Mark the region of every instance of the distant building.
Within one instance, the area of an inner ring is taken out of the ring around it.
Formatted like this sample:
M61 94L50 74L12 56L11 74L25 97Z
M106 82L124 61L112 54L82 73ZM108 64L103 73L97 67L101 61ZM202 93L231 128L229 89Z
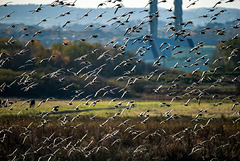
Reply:
M168 57L168 58L172 57L174 53L181 52L181 51L185 52L189 52L189 51L194 45L192 39L186 39L186 38L180 41L173 36L174 37L168 38L162 38L158 37L158 16L156 16L150 20L152 21L150 23L149 21L149 26L151 38L151 41L144 42L136 41L137 40L142 39L144 36L134 38L129 40L126 50L131 50L136 52L140 50L139 55L147 62L152 62L156 60L159 56L164 55ZM175 19L174 26L176 29L178 31L182 29L182 0L175 0L174 3L174 13ZM159 1L155 0L150 4L150 8L149 15L157 15L158 13L158 9L157 5ZM164 64L164 58L163 60L163 65L166 67L170 67L171 63L169 64ZM175 45L181 45L181 47L177 48L174 50L172 50ZM161 44L163 46L160 48ZM145 50L148 49L150 50Z

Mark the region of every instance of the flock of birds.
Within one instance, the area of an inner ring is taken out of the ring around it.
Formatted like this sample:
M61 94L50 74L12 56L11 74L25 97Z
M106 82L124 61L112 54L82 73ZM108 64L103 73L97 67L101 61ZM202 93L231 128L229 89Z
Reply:
M80 78L86 81L90 80L83 88L75 91L76 95L68 102L69 107L73 106L75 100L85 101L73 108L78 112L83 104L90 108L95 106L103 100L98 97L122 92L121 96L111 99L108 105L115 109L119 109L119 111L99 124L99 128L106 127L109 122L121 116L126 112L134 109L136 105L134 100L125 99L126 95L130 92L128 88L138 81L143 80L148 81L156 77L158 82L168 71L159 72L162 58L167 61L168 57L164 55L159 56L152 64L156 69L148 74L141 76L134 76L135 69L141 61L141 56L152 47L144 45L137 50L134 58L130 58L121 62L113 70L127 66L133 66L116 80L118 81L122 80L126 81L125 87L121 89L117 87L105 86L98 89L96 93L91 94L81 98L84 93L84 89L89 86L94 88L95 83L100 81L99 76L109 61L113 61L125 54L125 50L130 40L131 33L140 33L145 24L151 23L154 18L159 17L159 13L157 12L146 18L139 24L126 28L124 35L123 45L118 48L120 52L114 56L109 55L107 50L98 57L97 60L106 59L105 63L94 69L84 73L85 70L92 66L91 62L87 61L88 54L80 56L74 60L86 65L76 73L71 69L65 69L77 77L81 74ZM25 160L26 156L39 153L43 148L52 148L52 152L39 157L38 160L51 160L62 151L66 150L69 157L73 153L78 152L83 154L87 157L102 151L109 152L114 145L122 141L121 138L116 139L107 147L103 143L119 135L119 133L130 133L134 140L140 137L149 138L149 137L166 135L165 129L161 128L152 133L146 131L135 131L136 125L128 125L131 119L126 119L120 124L108 133L98 140L91 140L88 144L83 147L81 143L88 137L87 133L81 138L74 143L71 136L65 138L58 136L57 138L55 132L49 133L48 137L44 137L38 148L34 150L30 147L22 154L16 154L21 150L17 148L7 155L10 160ZM207 73L217 73L219 68L217 67L210 71L203 71L200 79L186 87L184 95L178 95L175 91L179 85L177 81L186 76L186 73L181 74L176 78L172 82L165 90L166 96L172 99L169 103L164 102L158 105L164 107L171 107L175 100L182 100L187 99L183 106L188 106L189 102L196 100L200 106L201 99L208 96L210 90L221 85L225 81L229 81L229 78L234 83L239 82L239 76L232 78L225 76L220 77L206 89L197 88L212 78L207 77ZM184 129L170 136L176 141L184 140L185 134L191 132L198 136L198 131L203 130L211 124L216 118L203 119L204 114L216 106L223 105L225 101L232 102L233 115L237 116L232 122L233 125L238 124L240 120L240 116L239 99L234 95L230 95L206 109L201 109L191 121L196 123L193 127ZM208 55L203 55L200 49L204 47L205 42L198 42L194 47L189 50L190 55L194 53L199 56L193 63L190 57L184 61L186 65L182 67L197 67L189 74L193 75L201 70L201 65L215 64L226 59L229 61L238 55L239 48L233 48L229 46L222 47L232 49L231 53L228 58L220 57L215 60L211 61ZM124 7L122 0L108 0L97 5L97 9L108 4L114 4L114 9L113 16L108 22L113 21L112 25L116 25L115 29L128 23L132 14L138 14L134 11L130 11L118 16L118 11ZM15 84L24 85L22 91L27 92L33 88L37 87L39 83L32 81L32 76L39 71L34 70L32 71L25 71L15 80L10 84L4 83L0 85L1 92L10 88ZM49 110L42 112L34 117L42 119L41 123L34 128L40 129L48 126L51 121L49 115L56 113L62 108L58 104ZM77 119L81 118L81 114L72 117L67 114L60 117L57 122L63 127L71 127L75 129L81 128L82 123L76 125ZM169 37L174 37L178 41L185 41L186 36L191 36L191 33L184 29L177 31L172 22L165 25L170 26L166 32L174 32ZM219 137L222 134L215 134L209 139L194 146L188 156L201 152L206 144ZM22 146L33 135L31 126L36 123L32 122L27 126L22 128L25 130L18 135L22 140ZM38 35L42 33L42 29L31 35L22 35L31 37L25 44L23 49L15 55L23 56ZM59 69L42 76L42 79L57 79L61 82L65 81L65 77L61 77L64 69ZM160 128L164 124L170 121L182 117L171 110L167 110L163 117L165 119L158 123ZM4 144L6 139L17 126L11 125L8 127L1 127L0 136L1 143ZM137 115L141 119L140 124L145 125L151 118L151 108ZM67 7L75 6L76 0L71 2L56 0L49 5L52 7L58 6ZM4 64L14 58L7 53L0 53L0 67L4 69ZM19 111L17 115L21 115L22 112L28 110L35 105L35 101L30 99L23 102L20 106L28 105L23 110ZM148 34L136 39L132 42L144 43L153 41L152 36ZM163 50L174 50L181 47L181 45L173 46L166 42L158 47ZM1 102L1 106L6 107L10 110L15 110L14 102L8 99ZM206 18L210 17L209 23L211 23L227 10L221 10L213 15L211 18L208 14L200 16ZM134 149L133 154L144 153L148 150L144 143ZM214 11L218 5L225 3L231 3L235 0L220 0L211 8L210 12ZM37 107L43 106L54 99L52 96L39 102ZM40 14L44 5L40 5L29 12L33 14ZM227 30L222 28L213 31L218 36L224 35ZM164 85L158 85L152 92L158 94L164 87ZM104 45L108 48L111 44L114 49L118 44L113 40ZM40 61L40 63L49 62L55 57L55 54ZM0 19L0 22L14 15L14 10ZM10 46L15 43L15 38L11 37L5 44ZM71 10L58 15L55 20L72 13ZM24 69L29 62L34 62L37 58L33 57L20 67ZM229 139L234 138L239 138L240 131L228 136ZM78 19L80 20L87 17L93 11L91 9ZM231 27L236 29L240 27L240 18L235 20L236 25ZM68 90L74 84L72 83L60 89L64 91ZM231 143L224 143L217 148L223 148L231 146ZM41 20L37 25L42 24L53 17L48 17ZM199 0L193 1L189 0L190 4L187 8L197 4ZM105 10L92 21L102 18L106 12ZM188 21L181 24L183 28L192 23L192 21ZM62 26L63 29L74 20L68 20ZM102 114L98 114L90 117L90 120L95 120ZM1 10L8 6L11 2L9 2L1 5ZM201 32L202 35L212 28L204 28ZM172 68L175 69L180 68L178 61ZM99 35L94 34L89 37L97 39ZM232 71L240 70L240 61L238 66ZM218 95L213 95L210 100L217 99ZM27 26L19 32L27 32ZM233 40L239 38L238 34L231 38ZM176 19L176 16L171 16L166 19ZM93 27L92 23L83 30ZM148 7L153 1L149 1L145 7ZM91 54L95 54L98 49L94 49ZM13 29L17 25L12 25L8 27ZM164 3L168 0L162 0L158 3ZM148 8L140 12L149 12ZM99 29L106 27L106 25L101 25ZM95 141L98 146L92 147ZM222 40L223 45L227 40ZM119 128L125 126L124 130ZM181 54L180 50L179 52L174 54ZM85 38L80 41L86 41ZM66 42L62 45L68 45ZM197 97L192 98L193 95ZM217 160L218 158L212 158Z

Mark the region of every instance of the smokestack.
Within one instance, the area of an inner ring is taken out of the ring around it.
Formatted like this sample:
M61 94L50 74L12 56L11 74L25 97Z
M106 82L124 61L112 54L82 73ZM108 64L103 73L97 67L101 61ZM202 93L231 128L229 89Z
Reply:
M158 36L157 32L158 34L157 30L158 32L157 26L158 28L158 18L157 16L153 18L152 21L151 23L150 21L150 34L153 36L151 37L156 37ZM157 8L158 2L158 0L150 0L151 4L150 3L150 8L149 15L151 15L155 16L154 12L155 14L158 10L158 6Z
M174 16L176 16L175 23L174 21L175 27L177 28L177 32L178 31L182 29L182 26L180 25L182 22L182 12L183 14L182 9L182 0L174 0Z

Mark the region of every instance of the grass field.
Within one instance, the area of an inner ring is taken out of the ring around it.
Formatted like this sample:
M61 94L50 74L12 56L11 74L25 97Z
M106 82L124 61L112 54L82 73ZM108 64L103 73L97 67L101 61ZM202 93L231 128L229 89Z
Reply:
M129 100L124 102L116 108L116 105L121 101L112 102L109 106L109 101L106 100L98 102L95 106L88 106L93 102L89 100L89 105L85 105L83 101L74 101L72 105L67 105L69 101L59 100L53 100L43 103L40 107L36 107L40 101L37 101L34 107L29 108L29 104L19 100L12 106L1 108L0 123L0 160L115 160L210 160L240 160L239 154L240 152L240 128L239 124L240 120L238 115L239 105L232 110L234 102L226 101L221 105L216 106L217 100L213 102L203 101L200 105L196 102L192 101L186 107L183 101L175 101L171 103L170 107L160 105L164 102L150 101L143 101L137 100L128 104ZM54 106L59 106L59 111L51 112ZM78 110L74 109L81 103ZM169 104L168 100L165 104Z
M49 101L40 105L40 107L37 107L40 101L36 101L36 105L29 109L29 103L25 103L23 106L23 101L18 101L13 105L9 107L4 108L0 108L0 115L27 115L33 116L42 112L50 112L54 106L59 106L59 111L51 113L54 115L60 115L65 114L74 115L80 113L84 115L95 115L100 113L100 117L108 117L117 112L121 112L128 104L135 104L130 110L126 110L122 116L123 117L129 116L134 117L145 110L150 110L150 116L160 116L170 110L174 110L171 112L180 115L191 116L195 116L201 109L205 110L208 109L207 113L203 114L207 117L212 117L210 116L219 117L223 115L230 118L233 114L232 106L236 103L227 101L220 105L215 106L219 101L209 102L211 101L203 101L200 105L195 101L190 102L187 106L183 106L185 102L181 101L175 101L171 103L168 101L164 102L152 101L143 101L139 100L132 103L128 102L133 100L115 101L116 102L102 101L98 102L95 106L89 104L95 101L89 101L88 105L84 105L86 101L74 101L71 105L67 105L69 101L59 100L54 101ZM122 104L117 107L113 107L119 103L122 102ZM161 103L165 103L171 106L167 107ZM75 108L79 105L78 110ZM235 111L240 109L235 108ZM8 110L11 108L12 106L12 110Z

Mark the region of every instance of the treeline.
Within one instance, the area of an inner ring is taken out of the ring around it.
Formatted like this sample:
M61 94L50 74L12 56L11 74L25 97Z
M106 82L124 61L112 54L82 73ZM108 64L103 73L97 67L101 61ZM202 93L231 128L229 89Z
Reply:
M36 40L32 40L31 44L26 47L24 46L25 44L19 41L15 41L10 44L7 43L11 38L3 37L5 38L0 38L1 64L0 64L2 69L10 69L14 71L26 71L37 70L44 73L58 69L62 68L69 69L73 70L73 72L77 72L77 70L83 67L88 63L91 63L92 67L93 68L106 63L106 69L101 75L105 77L110 77L122 75L125 71L129 68L128 65L134 64L134 61L141 61L132 52L118 49L122 46L108 47L104 46L99 43L90 43L82 41L78 41L72 42L68 41L64 41L61 43L53 43L49 49L42 45L40 41ZM152 71L152 65L145 63L143 59L134 74L139 75ZM120 68L117 70L112 70L117 65L123 61L130 59L125 66L127 68ZM99 56L102 55L102 58Z
M18 97L35 97L37 98L42 97L55 96L61 98L68 98L73 96L78 89L85 89L85 95L95 92L102 86L110 85L114 87L119 86L109 79L114 78L124 75L125 72L134 67L135 63L138 62L138 64L135 68L134 75L142 75L150 72L154 69L151 64L147 64L134 55L134 53L119 49L122 47L116 45L113 47L111 43L107 46L102 45L99 43L90 43L82 41L74 41L76 42L64 41L61 43L53 43L50 48L46 48L46 46L42 45L40 41L36 40L32 40L24 43L12 38L2 37L4 38L0 38L1 61L0 66L0 82L1 89L0 96L3 97L7 96ZM101 69L97 83L92 86L87 86L87 83L90 78L87 81L88 72L98 69ZM71 90L63 90L66 86L71 85ZM35 85L33 86L27 86L32 83ZM121 65L121 67L116 68L117 65Z
M91 43L83 41L76 41L72 42L66 40L61 43L53 43L49 49L37 40L31 40L24 43L12 38L4 37L0 39L0 48L1 52L0 59L0 97L24 97L39 98L54 97L67 99L75 96L75 95L84 91L83 97L97 92L100 88L107 87L110 92L103 96L110 97L121 97L122 92L127 92L126 97L145 97L141 94L159 94L164 95L164 91L166 91L172 87L178 88L178 94L184 94L183 90L188 86L195 86L202 82L201 78L205 77L204 82L204 86L208 86L213 83L228 84L235 85L240 92L239 78L240 60L238 47L240 43L240 38L236 38L223 42L218 45L218 51L209 62L210 70L203 73L199 71L194 73L186 73L177 69L167 69L160 66L155 66L151 63L146 63L132 52L124 50L124 45L121 46L111 43L104 45L97 43ZM164 85L163 90L155 92L159 85ZM159 80L158 78L161 73L166 73ZM112 89L117 89L118 92L111 91Z

